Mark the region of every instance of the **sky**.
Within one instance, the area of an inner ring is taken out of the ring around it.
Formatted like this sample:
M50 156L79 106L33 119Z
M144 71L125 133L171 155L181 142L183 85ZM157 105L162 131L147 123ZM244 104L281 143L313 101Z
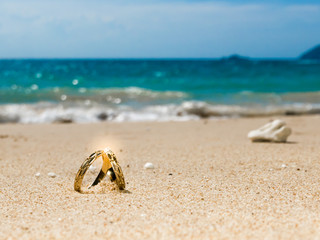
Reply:
M295 0L245 1L235 0L224 1L166 0L162 1L152 0L117 0L93 0L89 1L81 0L0 0L0 58L218 58L235 54L257 58L291 58L298 57L303 52L320 43L320 0L309 0L301 1Z

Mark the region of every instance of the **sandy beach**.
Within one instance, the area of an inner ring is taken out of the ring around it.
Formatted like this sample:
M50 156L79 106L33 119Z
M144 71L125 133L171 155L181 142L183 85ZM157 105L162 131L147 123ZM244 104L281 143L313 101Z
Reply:
M247 138L247 133L267 123L271 118L254 118L180 122L69 124L36 124L32 125L12 124L0 124L0 239L320 239L320 117L315 115L298 117L282 117L293 130L288 143L283 144L269 143L251 143ZM122 167L127 185L125 191L118 191L112 183L106 180L86 194L80 194L73 190L74 177L82 162L94 151L108 146L115 152ZM152 162L156 168L147 170L143 167L146 162ZM52 171L57 175L54 179L47 175ZM40 177L34 176L39 171Z

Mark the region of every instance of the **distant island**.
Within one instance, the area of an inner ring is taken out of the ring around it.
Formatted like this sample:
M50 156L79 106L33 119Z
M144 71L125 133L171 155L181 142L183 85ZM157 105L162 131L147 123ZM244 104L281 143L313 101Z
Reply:
M227 57L222 57L221 60L223 61L227 61L242 62L246 62L250 61L250 58L245 56L243 56L236 54L232 54L234 55L231 55Z
M320 61L320 44L302 54L300 58L300 59L305 60L313 60Z
M320 44L319 44L314 47L306 51L300 55L297 59L303 60L314 61L320 61ZM220 60L224 61L233 62L243 62L243 63L252 61L254 59L247 56L237 55L239 54L232 54L234 55L225 56L220 58Z

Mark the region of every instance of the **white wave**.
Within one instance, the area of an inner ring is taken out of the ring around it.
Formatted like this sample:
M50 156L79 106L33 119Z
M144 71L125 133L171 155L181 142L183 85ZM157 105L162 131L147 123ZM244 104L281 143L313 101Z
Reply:
M284 115L292 115L313 114L320 113L320 104L295 103L291 104L275 105L253 107L233 105L212 105L204 102L198 101L188 101L181 104L179 108L180 114L189 114L196 115L203 118L212 117L220 117L224 116L231 117L250 117L261 116Z
M83 104L92 105L102 104L112 108L116 105L134 104L135 105L166 104L172 102L180 102L188 97L187 93L176 91L155 91L153 90L135 87L119 88L65 88L52 88L42 89L35 87L33 91L29 88L22 88L18 87L16 91L11 89L9 90L0 90L0 95L8 102L0 102L5 104L14 103L25 104L23 103L30 102L43 101L52 102L59 104L79 105Z
M74 121L75 122L97 122L100 120L95 116L101 113L98 109L94 108L90 108L70 107L67 108L62 105L57 104L53 105L49 105L29 104L9 104L0 107L0 122L9 122L32 123L45 123Z
M125 94L129 97L131 98L135 98L139 96L146 96L152 98L163 98L161 97L170 98L180 98L185 97L188 95L186 93L178 91L156 91L142 88L136 87L129 87L125 88L112 88L105 91L111 93Z
M43 102L35 104L12 104L0 105L0 123L11 122L18 123L49 123L60 122L64 123L71 122L84 123L106 121L124 122L129 121L182 121L195 120L203 118L232 117L250 117L261 116L284 115L320 114L320 104L305 104L299 103L283 105L272 105L268 106L252 107L232 105L215 105L204 102L196 101L188 101L181 104L175 104L155 105L137 108L124 105L119 105L112 107L101 104L89 104L51 103Z

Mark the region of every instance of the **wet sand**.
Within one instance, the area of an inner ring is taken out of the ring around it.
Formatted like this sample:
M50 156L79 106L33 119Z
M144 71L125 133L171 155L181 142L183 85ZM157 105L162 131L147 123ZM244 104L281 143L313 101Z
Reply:
M108 123L94 124L0 125L0 239L260 239L316 239L320 237L320 116L282 117L294 131L285 144L267 143L251 143L246 136L249 130L256 129L267 122L272 118L261 118L162 123ZM105 148L108 145L115 153L123 170L127 185L125 192L117 190L114 185L106 180L86 194L80 194L73 190L74 177L83 160L96 150ZM147 170L143 167L146 162L152 162L156 168ZM53 172L58 175L53 179L46 174ZM36 177L38 171L41 175Z

